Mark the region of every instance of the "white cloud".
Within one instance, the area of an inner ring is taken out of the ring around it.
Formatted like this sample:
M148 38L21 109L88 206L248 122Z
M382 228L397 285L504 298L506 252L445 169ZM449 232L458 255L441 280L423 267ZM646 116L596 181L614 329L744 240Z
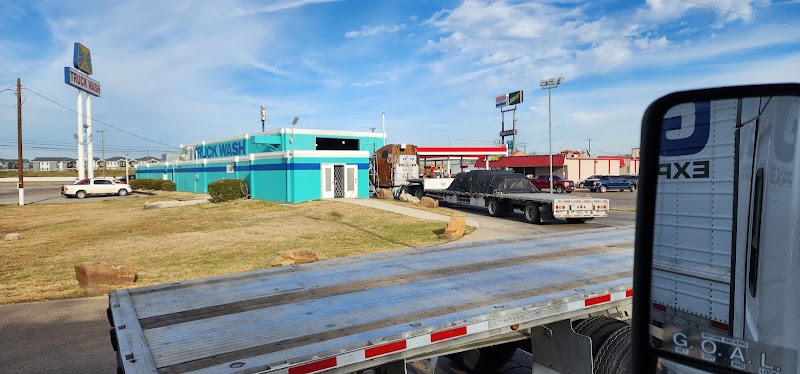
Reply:
M395 24L393 25L362 26L361 30L357 31L349 31L345 33L345 38L354 38L376 36L389 33L395 33L406 28L406 24Z
M240 8L238 7L234 9L231 15L234 17L239 17L250 16L267 13L272 13L284 10L300 7L311 4L333 2L339 0L296 0L292 1L274 1L270 4L257 7Z

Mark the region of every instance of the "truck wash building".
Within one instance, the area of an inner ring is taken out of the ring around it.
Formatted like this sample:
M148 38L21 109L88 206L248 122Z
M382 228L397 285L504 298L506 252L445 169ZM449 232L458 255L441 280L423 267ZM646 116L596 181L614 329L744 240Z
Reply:
M224 179L240 179L246 182L252 199L289 203L296 203L323 198L369 198L369 157L377 149L384 145L383 135L378 133L281 128L265 132L183 145L178 160L144 165L136 170L136 178L164 179L174 182L178 191L200 193L207 193L208 183Z

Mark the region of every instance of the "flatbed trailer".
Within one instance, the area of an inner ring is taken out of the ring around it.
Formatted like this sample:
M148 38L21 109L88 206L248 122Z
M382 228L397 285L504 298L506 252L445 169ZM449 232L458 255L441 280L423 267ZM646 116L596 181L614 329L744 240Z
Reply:
M586 351L578 355L573 333L563 334L563 325L591 315L606 315L619 319L628 319L632 290L633 227L534 236L397 251L137 288L112 291L109 295L108 317L112 325L111 335L119 366L126 373L280 373L353 372L382 366L385 372L404 372L406 362L512 342L530 341L535 361L566 372L586 362ZM558 347L559 340L564 350L552 355L546 353Z
M570 197L546 193L499 193L493 194L461 192L446 190L426 190L426 195L433 197L446 204L456 204L473 206L486 207L491 216L499 217L519 209L527 222L537 224L543 221L551 221L557 219L564 219L569 223L581 223L594 218L606 217L609 209L609 199Z

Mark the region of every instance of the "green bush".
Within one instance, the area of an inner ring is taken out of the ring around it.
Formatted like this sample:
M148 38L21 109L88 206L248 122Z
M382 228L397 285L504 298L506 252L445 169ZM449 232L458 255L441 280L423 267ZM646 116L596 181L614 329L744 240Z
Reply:
M137 178L130 181L129 183L132 189L136 190L140 190L144 189L153 190L174 191L176 190L176 186L173 182L168 180L150 179L141 179Z
M212 197L211 202L219 202L230 201L249 197L249 193L247 188L247 184L245 181L236 179L224 179L213 182L208 185L208 194Z
M129 184L133 190L152 189L152 182L157 180L151 179L141 179L137 178L129 181Z
M159 184L158 189L165 191L175 191L176 189L176 185L172 181L166 180L161 180Z

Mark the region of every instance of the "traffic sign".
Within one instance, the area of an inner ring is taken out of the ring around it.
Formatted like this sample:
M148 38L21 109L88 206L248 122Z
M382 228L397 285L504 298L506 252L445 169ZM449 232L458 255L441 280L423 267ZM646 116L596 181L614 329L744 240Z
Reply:
M512 136L517 134L516 129L512 129L510 130L505 130L500 132L500 135L501 137L506 136Z

